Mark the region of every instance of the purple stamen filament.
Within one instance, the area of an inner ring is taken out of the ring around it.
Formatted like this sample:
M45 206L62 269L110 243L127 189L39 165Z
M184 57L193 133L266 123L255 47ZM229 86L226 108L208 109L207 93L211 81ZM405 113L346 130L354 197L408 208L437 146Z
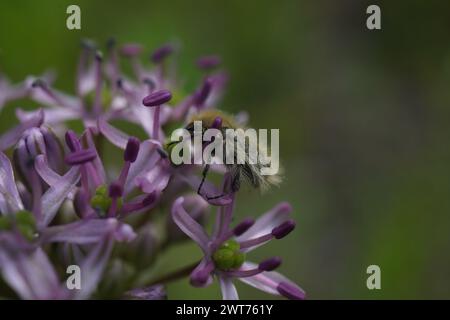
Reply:
M241 278L254 276L258 274L263 272L263 270L259 270L258 268L254 268L254 269L245 270L227 271L225 273L230 276L234 277L238 277Z
M272 239L273 237L274 236L270 233L256 238L244 241L240 243L240 248L242 249L252 247L266 242Z
M95 115L99 115L101 112L101 106L102 80L102 58L100 54L101 53L97 53L95 59L96 76L95 97L93 109Z

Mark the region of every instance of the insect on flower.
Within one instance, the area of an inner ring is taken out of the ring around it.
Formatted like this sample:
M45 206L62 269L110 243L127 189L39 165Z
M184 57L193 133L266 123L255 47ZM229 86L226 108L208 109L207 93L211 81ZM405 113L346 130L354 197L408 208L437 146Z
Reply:
M231 176L231 181L230 188L221 194L215 195L206 195L206 200L212 200L226 196L239 191L242 182L246 182L254 188L265 190L272 186L277 185L281 182L281 177L279 173L269 174L264 173L272 164L267 154L267 147L257 141L256 134L252 136L245 131L243 127L235 118L220 111L211 109L192 114L188 123L184 128L188 133L188 140L193 140L194 163L199 163L195 160L196 152L203 152L202 160L206 163L203 168L201 181L197 189L198 194L204 196L202 189L212 164L217 164L224 165L226 170ZM167 143L166 147L172 159L177 153L184 141L172 141ZM203 142L199 149L196 140L202 140ZM183 157L185 161L191 157ZM192 146L191 141L187 142ZM184 148L182 152L187 151ZM210 132L213 132L212 137Z

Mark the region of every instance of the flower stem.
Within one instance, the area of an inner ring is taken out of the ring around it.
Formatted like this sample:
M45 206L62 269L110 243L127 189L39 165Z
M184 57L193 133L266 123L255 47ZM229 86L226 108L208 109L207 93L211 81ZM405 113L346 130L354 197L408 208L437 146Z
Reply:
M199 263L201 261L197 261L197 262L174 271L165 275L159 277L155 279L148 284L150 286L158 284L163 284L177 280L185 277L189 275L195 268Z

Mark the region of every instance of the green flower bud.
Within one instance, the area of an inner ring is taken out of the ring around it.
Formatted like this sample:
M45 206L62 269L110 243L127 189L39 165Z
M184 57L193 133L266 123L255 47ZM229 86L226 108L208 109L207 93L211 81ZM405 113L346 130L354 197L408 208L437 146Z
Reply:
M0 231L6 231L11 229L12 225L11 220L6 216L0 216Z
M108 195L108 189L106 185L101 185L96 189L95 194L91 199L90 203L93 209L94 208L99 214L103 215L106 214L110 206L111 206L112 200ZM122 206L123 202L122 198L119 198L117 202L117 206L118 210L120 210Z
M217 268L223 270L237 269L237 268L241 267L245 260L245 253L241 252L240 249L239 243L233 240L229 240L222 244L219 249L214 252L213 256L213 260Z
M34 239L37 232L35 219L32 213L28 211L18 211L20 212L16 212L15 216L14 216L16 227L20 234L30 241Z

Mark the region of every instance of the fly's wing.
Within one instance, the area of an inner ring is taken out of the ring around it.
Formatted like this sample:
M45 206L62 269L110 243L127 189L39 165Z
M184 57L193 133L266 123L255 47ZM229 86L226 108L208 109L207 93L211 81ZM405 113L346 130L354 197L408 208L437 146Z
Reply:
M246 139L238 139L237 135L233 135L225 134L225 161L233 176L235 176L247 182L256 188L267 189L273 185L278 185L281 181L280 174L266 175L261 174L264 172L263 168L269 168L271 163L278 159L269 159L267 150L260 145L254 146L250 146L249 143L246 143Z

